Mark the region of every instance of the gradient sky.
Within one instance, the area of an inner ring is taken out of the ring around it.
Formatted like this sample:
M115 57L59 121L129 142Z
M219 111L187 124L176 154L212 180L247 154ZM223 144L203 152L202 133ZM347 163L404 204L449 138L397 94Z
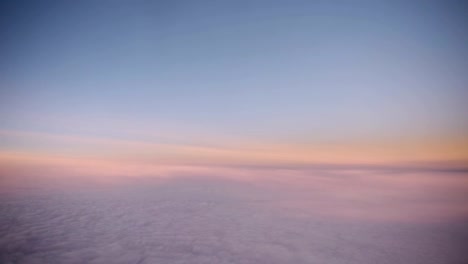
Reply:
M0 147L2 164L20 164L33 161L43 164L79 164L79 158L126 164L142 164L258 166L305 166L327 163L358 163L465 162L468 158L468 119L466 102L468 98L468 60L465 4L454 1L10 1L3 1L1 6L0 77ZM113 165L101 165L105 170Z

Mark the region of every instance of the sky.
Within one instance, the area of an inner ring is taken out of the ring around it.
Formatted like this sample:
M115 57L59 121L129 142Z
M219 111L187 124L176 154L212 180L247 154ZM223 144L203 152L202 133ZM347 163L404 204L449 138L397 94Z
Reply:
M468 61L465 5L460 1L126 1L5 1L1 3L0 80L0 159L3 174L20 174L19 169L30 171L44 170L93 175L101 174L152 175L166 174L171 168L207 171L222 168L265 169L340 168L347 166L354 169L383 168L466 171L468 157L467 72Z

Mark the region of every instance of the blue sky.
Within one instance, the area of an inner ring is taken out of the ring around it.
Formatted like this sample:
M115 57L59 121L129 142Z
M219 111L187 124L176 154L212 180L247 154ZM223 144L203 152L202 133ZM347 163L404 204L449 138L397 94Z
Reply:
M1 129L81 134L87 132L111 135L119 134L114 123L123 123L127 126L153 125L156 134L160 130L186 132L188 137L195 132L255 139L265 138L289 142L318 142L432 137L441 138L466 134L467 63L465 21L461 4L438 1L289 1L81 1L74 3L55 1L28 1L5 5L2 50Z

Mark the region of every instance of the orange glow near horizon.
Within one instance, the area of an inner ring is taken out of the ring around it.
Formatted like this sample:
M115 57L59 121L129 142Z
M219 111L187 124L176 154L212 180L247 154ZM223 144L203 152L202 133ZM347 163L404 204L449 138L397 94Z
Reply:
M153 163L180 165L205 165L209 166L258 165L275 165L279 164L297 166L322 163L341 164L367 164L372 165L419 162L458 162L461 166L468 158L468 138L447 140L443 141L429 140L417 142L362 142L350 144L306 145L308 146L279 143L257 142L242 140L235 142L226 142L223 147L223 142L215 142L211 145L205 144L156 143L151 141L83 136L75 136L39 133L8 131L0 131L0 135L7 142L11 142L9 146L4 147L2 151L2 159L6 158L9 153L19 153L26 154L30 157L36 156L39 160L41 156L48 157L66 158L82 160L87 158L96 160L134 163L138 164Z
M131 179L146 178L161 181L187 177L216 178L244 183L273 191L278 188L290 198L275 204L276 209L295 214L305 210L315 210L325 217L380 221L414 221L422 218L428 221L439 221L468 216L464 193L468 193L467 169L468 149L465 140L411 142L392 144L388 142L378 144L365 143L326 145L300 145L242 140L234 141L214 141L209 144L156 143L150 140L145 140L66 135L13 131L0 131L0 135L9 143L0 152L0 187L4 190L54 183L60 186L89 186L90 181L96 184L122 184ZM437 199L426 205L427 192ZM442 197L451 200L450 204L437 201ZM348 205L353 200L353 206Z

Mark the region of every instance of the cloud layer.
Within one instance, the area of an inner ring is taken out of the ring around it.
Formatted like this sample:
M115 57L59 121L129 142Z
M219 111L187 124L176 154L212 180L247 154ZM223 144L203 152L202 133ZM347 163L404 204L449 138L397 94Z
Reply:
M292 188L273 181L266 185L215 178L184 178L156 179L143 178L112 187L90 185L89 188L17 191L13 193L2 193L0 207L0 262L5 263L239 263L424 263L461 263L466 259L461 247L468 242L467 225L460 221L447 223L407 222L377 221L371 218L330 217L322 213L347 205L350 211L361 206L372 208L371 199L364 203L354 194L347 193L345 188L329 195L320 194L324 183L318 182ZM392 210L391 205L382 204L387 210ZM349 201L341 205L337 200ZM305 195L306 191L313 194Z

